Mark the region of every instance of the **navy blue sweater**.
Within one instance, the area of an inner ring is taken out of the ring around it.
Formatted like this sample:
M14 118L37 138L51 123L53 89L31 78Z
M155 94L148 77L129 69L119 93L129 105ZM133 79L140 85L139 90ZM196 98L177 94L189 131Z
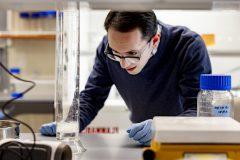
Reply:
M84 90L80 94L80 130L82 130L94 119L98 112L104 105L105 100L108 96L111 86L114 84L131 112L130 120L134 123L144 121L144 120L153 118L155 116L196 116L196 99L199 88L199 78L201 73L211 73L211 65L206 47L203 41L199 35L185 27L179 26L172 26L159 22L162 27L160 42L156 54L152 56L146 65L140 73L136 75L130 75L126 70L122 69L119 63L108 58L104 53L107 42L107 37L105 36L97 49L97 52L94 65Z

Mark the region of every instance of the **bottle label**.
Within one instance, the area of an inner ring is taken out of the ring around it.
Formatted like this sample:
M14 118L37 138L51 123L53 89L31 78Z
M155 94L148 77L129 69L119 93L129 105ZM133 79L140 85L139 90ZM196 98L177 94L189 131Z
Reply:
M213 110L212 114L213 112L213 116L226 117L230 117L230 111L231 107L227 105L223 106L215 106L214 105Z

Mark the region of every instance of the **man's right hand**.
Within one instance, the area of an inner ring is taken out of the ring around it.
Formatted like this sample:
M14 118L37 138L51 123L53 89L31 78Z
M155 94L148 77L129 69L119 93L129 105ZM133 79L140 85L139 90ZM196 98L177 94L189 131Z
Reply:
M43 135L48 136L56 136L56 122L50 122L52 123L43 124L40 129L40 133Z
M3 112L0 111L0 120L3 120L5 118L5 114L4 116Z

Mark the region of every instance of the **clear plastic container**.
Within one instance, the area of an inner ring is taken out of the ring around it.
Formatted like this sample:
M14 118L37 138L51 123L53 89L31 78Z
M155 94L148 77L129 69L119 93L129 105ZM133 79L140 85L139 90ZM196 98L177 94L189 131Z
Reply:
M41 23L41 27L43 31L55 31L56 29L56 11L52 10L48 10L50 11L44 11L40 12Z
M233 96L231 92L230 93L231 85L231 76L229 75L222 75L203 74L200 78L200 86L201 90L198 94L197 101L197 116L210 117L234 117L233 100Z
M44 26L46 31L55 31L56 29L56 11L47 11L47 15L44 22L45 22L45 25Z
M30 27L31 29L29 30L34 31L40 31L41 30L40 21L40 16L39 12L32 12L31 15L30 23Z
M17 30L22 31L28 31L30 27L29 23L30 17L30 13L28 12L20 12L19 15L20 19L19 22L17 18L15 21L15 25L17 26Z

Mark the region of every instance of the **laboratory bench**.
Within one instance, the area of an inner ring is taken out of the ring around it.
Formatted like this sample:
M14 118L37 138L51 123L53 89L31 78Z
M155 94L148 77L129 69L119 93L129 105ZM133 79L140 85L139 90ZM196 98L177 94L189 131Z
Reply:
M116 134L81 134L80 136L83 146L88 150L82 154L78 157L73 159L73 160L77 159L84 160L141 160L144 147L140 145L136 142L128 137L127 133L124 132L126 131L121 131L120 133ZM38 133L37 135L36 133L37 140L43 140L56 141L55 137L47 137L43 136ZM32 134L28 133L24 133L20 134L20 139L24 140L27 139L32 139Z

